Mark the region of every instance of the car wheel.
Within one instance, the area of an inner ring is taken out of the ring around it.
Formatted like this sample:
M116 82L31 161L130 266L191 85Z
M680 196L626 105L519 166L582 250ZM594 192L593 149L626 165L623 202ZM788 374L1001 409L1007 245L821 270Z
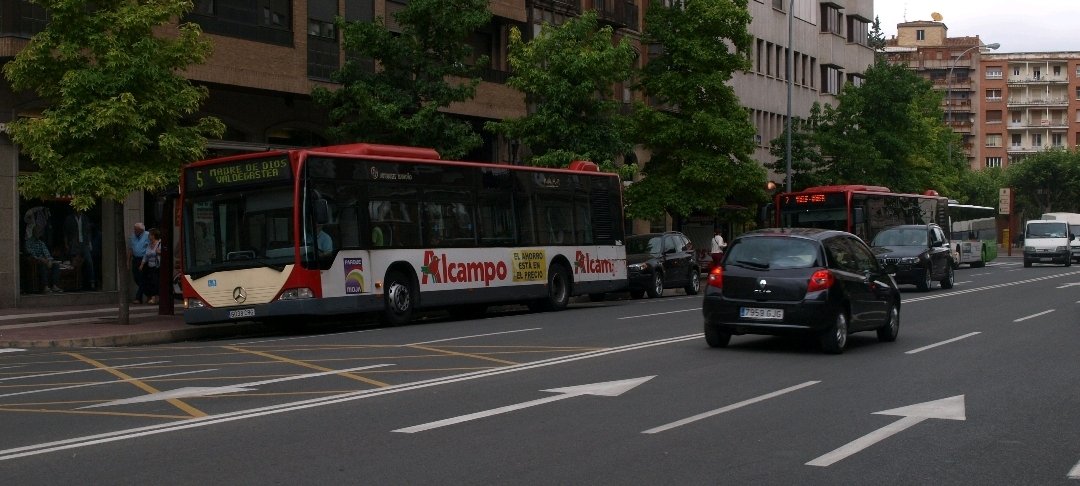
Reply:
M657 298L661 296L664 288L663 283L663 275L659 272L654 273L652 286L646 290L650 298Z
M688 275L689 281L684 289L687 295L697 295L700 290L701 281L700 280L700 272L695 268L691 268Z
M1065 260L1064 266L1066 267L1070 267L1072 262L1071 257L1066 257Z
M643 298L645 294L645 290L630 290L630 295L632 299L639 299Z
M1032 262L1030 260L1026 260L1026 258L1023 263L1024 263L1024 267L1027 268L1032 266Z
M704 333L706 342L710 347L717 348L727 347L731 338L731 334L722 331L716 326L706 323L704 327Z
M955 278L954 270L952 266L947 266L946 277L939 282L942 289L949 289L953 288L954 284Z
M407 324L411 320L414 309L414 292L409 278L401 272L394 271L386 275L384 298L385 306L383 316L384 322L395 326Z
M924 274L922 279L916 284L918 289L922 291L927 291L931 289L932 285L932 273L930 267L924 268Z
M845 310L841 310L836 313L835 322L824 331L820 337L820 344L824 352L831 354L838 354L842 353L846 344L848 336L848 322Z
M886 323L881 327L877 329L877 335L880 342L893 342L897 339L900 322L899 309L897 305L893 304L890 307Z

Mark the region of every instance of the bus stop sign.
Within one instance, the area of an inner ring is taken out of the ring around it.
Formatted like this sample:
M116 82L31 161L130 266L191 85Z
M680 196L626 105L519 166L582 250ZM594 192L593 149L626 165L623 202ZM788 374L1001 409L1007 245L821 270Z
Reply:
M999 214L1004 215L1010 214L1011 200L1011 188L999 188Z

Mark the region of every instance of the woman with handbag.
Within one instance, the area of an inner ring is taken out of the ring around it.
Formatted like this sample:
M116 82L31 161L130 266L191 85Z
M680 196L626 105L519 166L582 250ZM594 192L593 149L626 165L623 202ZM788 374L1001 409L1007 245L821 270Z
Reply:
M149 296L147 304L156 304L159 302L160 270L161 233L158 229L153 228L148 231L149 235L149 242L140 267L142 274L145 294Z

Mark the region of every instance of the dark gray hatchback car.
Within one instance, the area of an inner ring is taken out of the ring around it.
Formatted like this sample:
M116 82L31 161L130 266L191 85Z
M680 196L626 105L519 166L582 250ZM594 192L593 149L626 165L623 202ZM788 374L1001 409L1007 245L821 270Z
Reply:
M705 339L711 347L727 347L732 335L751 334L778 335L809 335L817 338L825 352L843 353L849 333L874 330L882 342L896 341L899 329L901 297L896 285L886 268L882 267L867 245L853 234L841 231L807 228L758 229L739 236L730 242L721 264L710 271L703 304Z

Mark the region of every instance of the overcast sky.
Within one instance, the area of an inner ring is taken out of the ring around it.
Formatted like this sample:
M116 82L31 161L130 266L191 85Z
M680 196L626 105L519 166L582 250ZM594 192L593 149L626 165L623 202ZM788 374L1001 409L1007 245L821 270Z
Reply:
M940 13L951 37L974 36L978 35L984 44L1000 43L1001 47L995 52L1027 52L1080 51L1080 0L874 0L874 15L880 18L882 31L887 39L897 34L896 25L905 21L932 20L931 13Z

